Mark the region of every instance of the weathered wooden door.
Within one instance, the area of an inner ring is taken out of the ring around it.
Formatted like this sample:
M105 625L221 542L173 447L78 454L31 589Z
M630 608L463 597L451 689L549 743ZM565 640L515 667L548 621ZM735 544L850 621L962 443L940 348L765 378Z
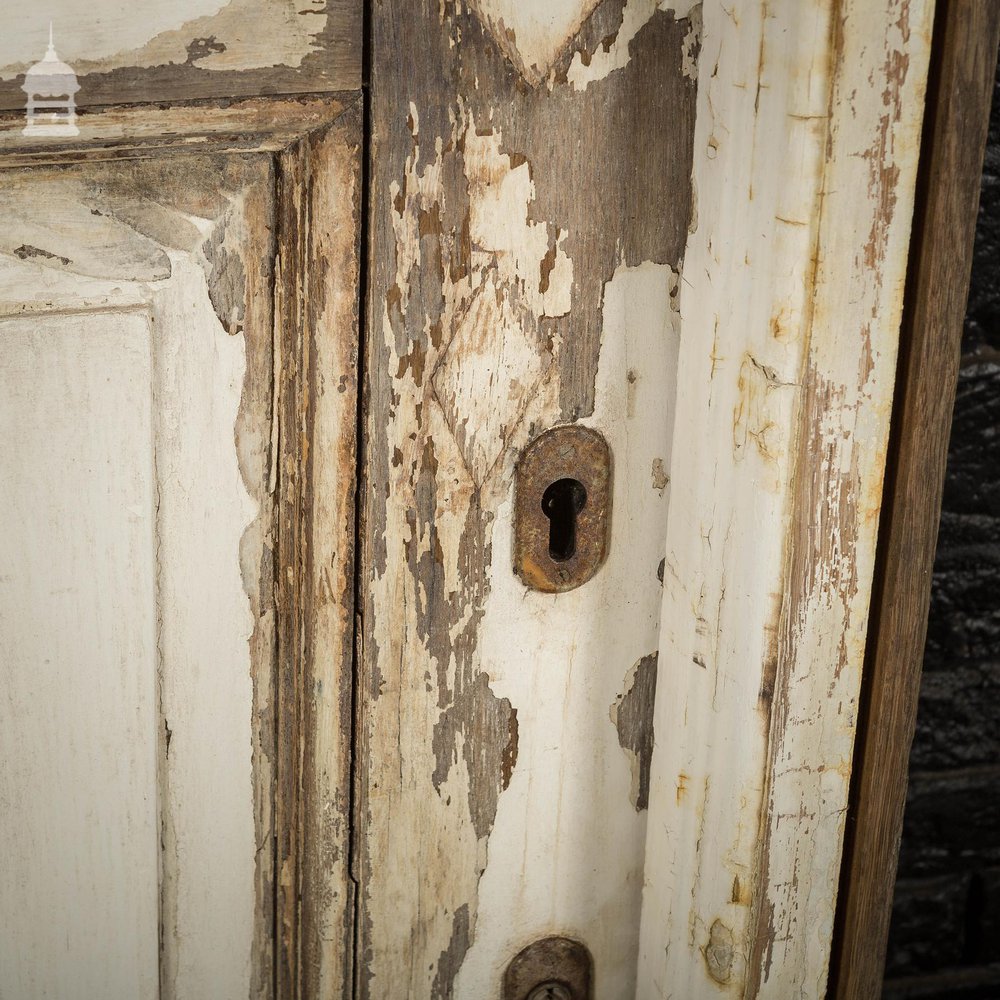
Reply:
M933 3L921 0L386 1L371 7L371 187L359 607L360 996L524 999L530 995L626 999L824 995L896 351ZM603 568L579 587L558 594L535 588L516 572L521 491L593 474L583 459L551 456L547 482L521 482L527 451L550 428L570 424L598 431L611 449L609 540Z
M921 121L933 0L469 0L326 0L187 0L181 5L63 3L5 33L0 58L0 408L4 445L0 498L0 836L11 871L0 897L0 997L504 999L822 996L829 953ZM69 134L54 132L41 77L64 72L43 59L51 15L60 56L76 70ZM362 13L369 19L369 87L361 92Z

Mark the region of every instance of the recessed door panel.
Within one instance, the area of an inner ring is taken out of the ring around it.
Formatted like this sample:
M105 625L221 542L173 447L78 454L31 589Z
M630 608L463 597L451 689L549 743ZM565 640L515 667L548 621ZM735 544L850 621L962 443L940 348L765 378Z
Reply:
M157 643L151 333L148 313L94 313L0 321L0 423L7 474L0 477L0 753L0 833L6 868L0 902L0 994L14 998L125 996L145 1000L157 996L159 822L158 818Z
M0 993L14 997L247 997L271 979L273 716L269 714L275 624L273 612L272 374L274 166L269 156L116 163L8 175L0 192L6 223L0 244L0 336L5 474L0 485L2 686L0 835L11 852L12 890L0 895L3 924Z

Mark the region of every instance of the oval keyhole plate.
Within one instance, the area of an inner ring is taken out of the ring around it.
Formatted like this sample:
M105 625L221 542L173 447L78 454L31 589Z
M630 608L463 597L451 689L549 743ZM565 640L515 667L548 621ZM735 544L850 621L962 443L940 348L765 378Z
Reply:
M515 956L506 968L503 979L502 1000L592 1000L593 960L588 948L581 942L563 937L553 936L534 941Z
M611 509L611 452L603 436L591 428L571 425L551 429L538 437L524 450L517 464L515 480L514 531L514 569L524 583L533 589L551 593L572 590L591 579L607 556Z

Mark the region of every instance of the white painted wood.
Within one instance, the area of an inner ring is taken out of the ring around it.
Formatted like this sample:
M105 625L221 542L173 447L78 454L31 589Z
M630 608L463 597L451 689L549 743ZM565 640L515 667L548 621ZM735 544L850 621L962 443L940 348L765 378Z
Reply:
M53 0L43 7L23 11L18 29L0 33L0 79L12 79L45 55L51 21L58 53L79 75L123 67L147 67L186 63L192 40L212 38L217 45L201 54L198 61L201 68L244 70L281 64L298 67L305 55L319 46L315 39L327 25L326 11L305 10L294 0L172 0L168 5L147 0L94 3L89 0ZM122 92L122 102L129 98L127 87Z
M158 882L156 631L150 320L147 314L102 312L81 316L0 321L0 464L0 841L3 857L0 897L0 996L7 1000L83 997L157 998Z
M648 262L634 269L622 265L604 291L604 328L593 416L582 422L604 434L615 458L612 529L608 560L592 581L577 590L555 596L528 590L510 570L512 496L499 505L492 536L491 588L479 637L482 662L496 696L509 698L518 709L518 763L500 800L489 847L489 864L480 882L476 935L455 984L455 998L470 1000L494 995L508 960L530 941L557 932L586 941L595 959L595 996L611 1000L629 1000L634 996L646 813L636 808L638 762L621 747L612 709L631 686L631 673L639 660L657 652L660 594L657 572L664 544L668 490L656 471L669 463L680 318L672 305L677 279L669 266Z
M0 313L31 316L0 322L3 434L0 510L4 519L0 617L5 669L0 728L4 759L22 763L1 773L0 833L11 852L13 891L0 894L5 933L0 996L161 997L165 1000L249 997L260 902L257 897L257 809L270 810L270 784L261 803L255 795L253 757L263 722L255 718L249 594L259 587L268 521L245 487L239 460L260 472L271 447L250 421L238 451L235 428L244 389L246 340L226 330L209 295L207 245L224 225L230 253L250 246L249 190L266 206L272 189L265 160L234 186L211 162L189 165L176 188L160 183L156 165L33 172L8 177L3 193L15 221L0 259ZM22 236L39 253L17 253ZM100 211L92 231L77 222Z
M171 739L161 775L164 803L163 921L169 946L164 959L164 997L191 1000L204 996L241 998L249 995L255 907L254 878L255 851L251 746L254 739L249 645L253 625L241 574L240 539L257 514L240 476L233 430L239 406L244 372L244 340L227 335L209 303L204 272L195 257L173 253L171 280L151 293L157 320L155 418L158 506L157 527L161 673L161 713Z
M686 253L681 295L682 331L669 517L638 987L637 997L821 997L824 991L836 894L912 205L933 4L930 0L740 0L734 3L705 0L694 173L699 214Z

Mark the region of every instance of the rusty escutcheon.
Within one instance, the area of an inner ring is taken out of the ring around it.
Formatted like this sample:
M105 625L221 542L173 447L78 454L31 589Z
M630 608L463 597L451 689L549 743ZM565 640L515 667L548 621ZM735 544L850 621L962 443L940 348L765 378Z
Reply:
M523 949L509 964L504 974L502 1000L592 1000L592 977L593 961L588 949L582 943L566 937L553 936L537 940Z
M529 444L518 461L515 474L514 524L514 570L527 586L538 591L554 593L572 590L592 578L605 560L609 546L612 480L611 452L603 436L593 429L576 424L549 429Z

